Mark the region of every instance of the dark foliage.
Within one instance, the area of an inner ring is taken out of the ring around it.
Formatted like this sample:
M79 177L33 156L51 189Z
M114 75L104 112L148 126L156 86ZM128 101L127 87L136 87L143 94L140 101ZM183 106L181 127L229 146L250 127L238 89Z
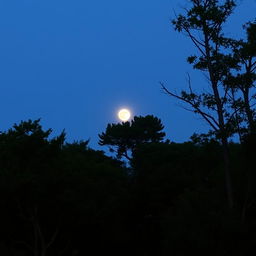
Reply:
M125 122L114 124L108 124L107 129L106 127L106 132L99 135L100 140L98 144L102 146L106 145L111 146L111 151L117 153L117 158L126 157L129 161L131 158L129 155L129 150L133 153L136 148L141 144L158 142L162 141L165 134L162 130L164 129L160 119L152 115L148 115L144 117L140 116L135 116L133 120Z
M163 142L163 135L156 140L143 137L135 140L129 169L125 168L122 162L105 155L103 151L96 151L88 147L88 141L65 143L65 134L49 139L51 130L44 131L38 121L28 121L15 126L11 129L0 134L0 200L1 204L0 221L0 255L31 255L35 256L68 255L99 255L103 254L122 255L186 255L190 253L213 255L249 255L249 251L254 248L254 239L256 235L255 216L256 211L254 182L255 175L248 163L248 156L252 159L255 139L248 137L245 145L229 144L232 165L236 204L232 211L226 206L221 145L214 139L208 140L204 137L194 136L192 141L179 144L167 141ZM248 174L251 178L248 185ZM151 138L157 137L151 133Z
M115 158L107 156L104 152L91 149L88 141L65 143L65 132L54 138L50 137L52 130L44 130L40 124L40 119L24 121L8 130L0 133L0 256L79 256L90 255L177 256L190 255L249 256L255 251L256 235L256 167L255 163L256 141L255 109L256 55L256 21L245 24L246 40L236 40L225 37L222 28L236 5L234 0L190 0L191 8L185 10L185 15L178 15L173 23L176 30L187 34L199 52L186 60L197 70L207 72L211 91L198 94L193 92L189 78L189 90L177 94L169 90L162 84L162 88L169 95L186 103L210 125L211 129L207 134L194 134L189 142L175 143L165 139L164 127L160 119L151 115L134 117L133 121L108 125L105 132L99 135L99 145L108 146L117 154ZM239 135L240 143L234 143L229 140L234 133ZM128 167L121 160L123 156L130 161Z

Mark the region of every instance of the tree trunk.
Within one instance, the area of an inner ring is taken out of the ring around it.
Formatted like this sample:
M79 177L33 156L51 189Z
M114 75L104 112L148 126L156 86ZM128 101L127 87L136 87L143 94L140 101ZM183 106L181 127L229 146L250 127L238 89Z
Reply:
M252 134L254 134L256 129L255 128L254 120L253 117L253 113L250 106L249 99L249 88L245 88L245 90L243 91L245 107L245 110L247 117L249 129L249 133Z
M220 136L221 136L222 150L223 154L224 166L225 177L226 189L228 204L229 208L232 209L234 205L234 201L233 197L232 186L230 171L230 160L228 146L228 135L226 132L225 122L224 115L224 111L222 101L219 93L218 86L218 78L216 77L214 69L211 60L210 49L209 40L209 36L207 33L207 29L204 29L205 41L205 49L207 62L207 66L210 80L213 93L216 103L218 119Z
M222 138L222 144L224 163L225 179L226 191L227 195L228 203L229 208L232 209L234 206L234 202L233 195L231 178L230 169L230 159L229 154L228 143L226 138Z

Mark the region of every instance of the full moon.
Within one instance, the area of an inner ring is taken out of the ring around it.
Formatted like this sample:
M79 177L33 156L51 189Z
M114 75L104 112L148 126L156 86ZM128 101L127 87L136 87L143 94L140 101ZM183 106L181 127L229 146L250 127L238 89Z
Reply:
M127 121L129 120L131 116L131 112L127 109L123 109L119 110L118 114L118 118L122 121Z

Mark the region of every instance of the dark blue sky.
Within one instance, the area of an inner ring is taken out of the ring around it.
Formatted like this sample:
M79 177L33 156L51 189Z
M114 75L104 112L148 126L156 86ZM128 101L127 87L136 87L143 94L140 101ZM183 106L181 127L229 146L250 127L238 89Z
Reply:
M91 147L96 147L98 139L97 134L103 132L108 122L116 122L116 111L123 106L129 107L135 115L142 115L153 114L161 118L166 128L167 137L174 141L179 142L187 140L193 133L207 130L207 125L197 117L178 107L176 103L161 92L158 82L163 80L169 87L178 89L186 87L186 72L190 72L194 88L198 84L204 82L200 73L194 72L186 62L186 57L193 52L191 43L185 38L173 30L170 24L174 8L179 14L180 6L186 4L186 0L132 0L126 1L118 0L0 0L0 98L0 130L5 130L21 120L42 118L42 123L45 128L54 128L54 134L60 133L65 127L69 141L91 138ZM256 4L254 0L239 1L239 7L227 27L230 35L241 36L241 24L256 17Z

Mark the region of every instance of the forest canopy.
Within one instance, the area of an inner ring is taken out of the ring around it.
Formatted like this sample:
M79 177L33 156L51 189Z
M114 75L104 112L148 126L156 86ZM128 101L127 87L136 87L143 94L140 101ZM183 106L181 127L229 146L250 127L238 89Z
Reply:
M103 255L165 256L170 255L178 256L191 254L215 256L238 255L249 256L255 248L256 228L256 169L255 165L256 133L255 91L256 79L256 19L243 25L244 38L240 39L227 37L223 29L236 7L236 1L228 0L189 0L190 6L172 20L173 29L187 36L194 47L187 59L196 71L203 73L207 78L208 91L195 92L189 76L187 90L176 92L172 90L172 85L167 85L161 82L161 88L169 97L180 101L195 114L200 116L209 126L209 132L205 134L192 134L190 140L180 143L168 140L162 119L153 115L135 116L129 121L125 122L107 124L106 129L99 134L99 146L109 147L110 152L91 148L89 140L67 142L65 131L54 137L51 129L44 130L40 119L23 121L12 126L9 130L0 132L0 255L13 256L48 256ZM232 142L233 135L239 138L236 143Z

